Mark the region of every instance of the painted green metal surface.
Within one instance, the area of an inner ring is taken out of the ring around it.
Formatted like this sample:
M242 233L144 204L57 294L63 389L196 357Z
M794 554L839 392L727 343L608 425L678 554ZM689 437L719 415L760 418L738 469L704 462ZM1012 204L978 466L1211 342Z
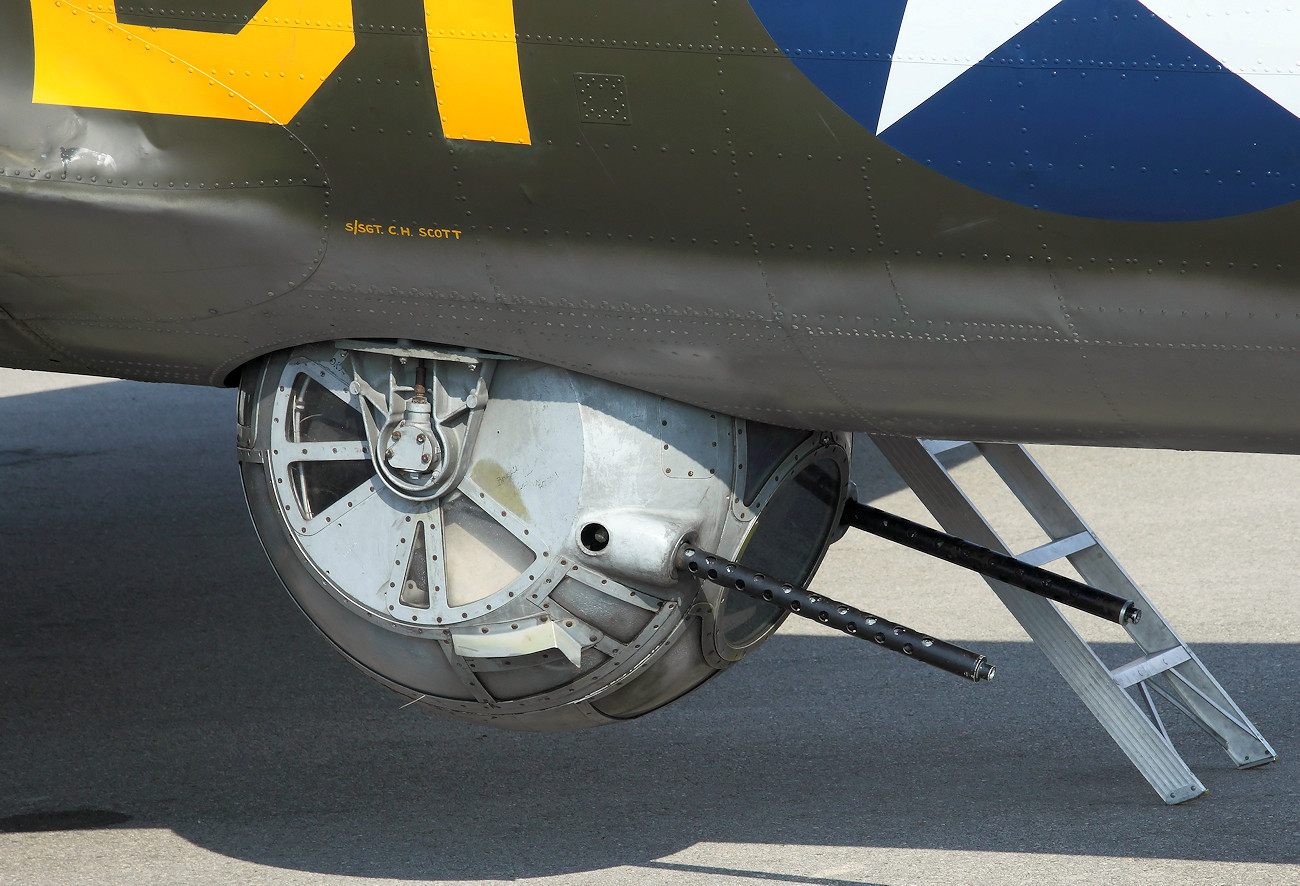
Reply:
M531 145L448 139L442 129L421 4L357 0L354 48L288 125L34 104L31 3L2 0L0 30L0 364L219 385L250 358L291 344L340 338L404 338L487 349L568 367L725 412L782 424L941 437L1300 451L1300 303L1293 240L1298 204L1206 222L1117 222L1045 212L982 193L902 156L841 110L784 55L747 2L672 0L655 4L518 0L514 28ZM206 0L169 12L168 26L256 10L253 3ZM609 110L582 92L596 82L622 90ZM155 25L146 12L119 7L121 21Z

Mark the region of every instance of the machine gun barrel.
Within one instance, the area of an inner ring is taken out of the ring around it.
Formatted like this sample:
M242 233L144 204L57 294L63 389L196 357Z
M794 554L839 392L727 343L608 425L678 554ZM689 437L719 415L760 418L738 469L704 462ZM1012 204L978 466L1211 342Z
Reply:
M677 553L676 566L720 586L773 604L789 612L818 622L973 681L992 680L996 670L982 655L934 638L845 604L811 592L804 588L779 581L687 543Z
M1136 623L1142 614L1135 602L1016 559L1010 556L851 500L846 503L842 518L843 523L981 574L987 577L1113 622L1124 624Z

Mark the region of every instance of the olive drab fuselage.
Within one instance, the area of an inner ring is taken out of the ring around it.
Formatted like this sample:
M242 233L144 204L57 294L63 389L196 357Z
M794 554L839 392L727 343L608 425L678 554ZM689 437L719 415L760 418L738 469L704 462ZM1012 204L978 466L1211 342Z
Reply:
M1264 87L1183 51L1181 63L1139 57L1149 38L1172 60L1187 39L1227 60L1253 37L1224 29L1234 41L1169 30L1167 11L1098 22L1045 16L946 84L914 85L928 36L925 3L608 2L204 0L166 11L64 0L2 0L0 29L0 364L200 384L229 384L242 364L274 350L314 341L403 338L523 356L733 414L779 424L943 437L1300 451L1300 289L1292 241L1300 210L1288 195L1294 165L1287 98L1279 92L1214 138L1181 138L1173 148L1142 128L1148 102L1167 102L1166 128L1211 131L1220 106L1250 110ZM1220 151L1203 164L1184 144Z

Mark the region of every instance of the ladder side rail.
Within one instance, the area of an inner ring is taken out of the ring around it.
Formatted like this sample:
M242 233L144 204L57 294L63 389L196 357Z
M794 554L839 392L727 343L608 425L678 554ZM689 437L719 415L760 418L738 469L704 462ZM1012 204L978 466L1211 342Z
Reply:
M1208 723L1184 706L1183 701L1185 694L1169 692L1170 683L1167 679L1152 679L1138 684L1139 688L1146 697L1153 714L1158 717L1150 698L1152 692L1160 696L1174 708L1188 718L1214 739L1222 744L1222 737L1214 731ZM1238 764L1238 768L1245 769L1252 768L1275 761L1276 756L1266 742L1262 742L1268 754ZM1178 673L1171 670L1167 675L1159 675L1164 678ZM1229 712L1222 711L1222 715L1231 719ZM1239 728L1246 729L1245 725L1238 723Z
M1129 694L1117 686L1106 666L1050 601L986 578L987 583L1114 740L1166 803L1179 803L1204 793L1204 786ZM872 441L947 532L1009 554L1000 538L943 468L917 439L871 435Z
M1184 704L1184 713L1195 712L1189 717L1216 740L1239 768L1251 768L1275 761L1278 755L1255 725L1225 691L1192 650L1191 660L1150 678L1146 682L1168 699L1177 698Z
M1090 528L1051 479L1021 445L1016 443L978 442L974 446L1050 537L1055 538L1076 534L1081 531L1090 532Z
M1276 759L1276 753L1189 646L1170 625L1023 446L1003 443L978 443L977 448L1044 531L1054 538L1081 528L1091 534L1096 544L1067 558L1088 584L1134 599L1145 615L1138 623L1123 625L1144 653L1153 654L1180 646L1188 652L1189 660L1173 667L1181 681L1160 673L1149 679L1157 680L1166 693L1178 697L1195 722L1213 736L1239 767L1251 767Z
M1148 654L1160 652L1175 646L1185 645L1140 589L1029 453L1019 444L995 444L979 443L977 447L991 466L1044 531L1052 538L1087 530L1096 544L1067 558L1088 584L1137 601L1145 616L1135 624L1126 626L1135 642Z

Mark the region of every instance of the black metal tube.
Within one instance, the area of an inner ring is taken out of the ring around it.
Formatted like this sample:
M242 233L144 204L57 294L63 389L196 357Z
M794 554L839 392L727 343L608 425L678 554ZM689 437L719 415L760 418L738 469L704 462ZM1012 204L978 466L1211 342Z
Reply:
M712 553L685 544L677 551L676 566L722 587L769 602L789 612L821 623L855 637L872 642L973 681L992 680L996 670L982 655L925 635L848 605L813 593L804 588L777 581Z
M846 503L842 518L843 523L1010 585L1107 620L1121 624L1138 622L1141 612L1132 601L973 543L851 500Z

